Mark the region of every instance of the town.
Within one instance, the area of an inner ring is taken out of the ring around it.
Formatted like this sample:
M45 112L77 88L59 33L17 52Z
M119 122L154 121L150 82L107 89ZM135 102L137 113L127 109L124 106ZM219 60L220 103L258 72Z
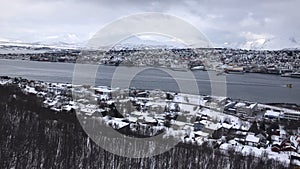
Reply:
M7 85L14 85L18 87L26 94L33 95L42 100L43 107L51 109L55 113L76 113L78 116L86 118L97 118L107 125L122 133L123 130L129 130L148 137L163 133L168 136L172 136L180 140L180 142L187 144L199 145L206 143L225 152L232 151L240 152L245 155L251 154L257 157L265 156L270 159L280 160L284 163L300 166L300 128L299 124L300 116L299 106L294 108L287 108L276 106L241 100L236 100L225 97L202 95L194 95L157 90L146 90L133 88L127 89L112 88L108 86L92 86L57 83L52 83L2 76L0 79L0 86ZM11 99L18 97L14 95Z
M126 48L106 50L70 49L60 49L43 47L43 48L28 47L12 46L0 46L5 52L0 54L0 59L16 59L38 61L57 62L80 63L98 64L118 66L120 65L127 66L162 66L174 69L183 70L191 69L192 70L204 70L209 69L227 73L260 73L280 75L286 77L292 77L299 78L300 76L299 70L300 66L300 50L296 49L271 50L248 50L224 48L205 48L193 49L189 48L177 49L170 48L160 49L136 49ZM28 52L18 53L17 50L28 50Z

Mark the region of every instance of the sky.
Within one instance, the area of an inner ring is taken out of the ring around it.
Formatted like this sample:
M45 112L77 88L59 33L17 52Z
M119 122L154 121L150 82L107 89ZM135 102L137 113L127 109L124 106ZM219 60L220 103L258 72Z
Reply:
M156 0L152 1L132 0L13 0L0 0L0 41L36 42L51 43L61 42L72 43L84 43L103 27L117 19L134 14L146 12L160 12L172 15L181 18L193 25L207 37L215 47L224 47L254 49L272 49L293 48L300 47L300 16L297 11L300 5L300 0L253 0L249 1L241 0L184 0L180 1L168 0Z

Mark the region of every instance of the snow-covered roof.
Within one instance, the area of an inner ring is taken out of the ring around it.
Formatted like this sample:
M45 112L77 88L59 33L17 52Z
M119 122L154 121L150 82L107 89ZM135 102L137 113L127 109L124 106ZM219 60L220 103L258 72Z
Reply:
M248 134L246 137L246 141L250 142L257 143L259 142L259 138L255 136L252 134Z
M219 124L219 126L224 128L228 129L232 128L232 125L225 123L221 123L223 124Z
M156 114L153 116L157 119L161 119L164 120L165 118L165 114Z
M142 116L146 114L139 111L134 111L129 114L137 116Z
M252 109L258 104L256 103L252 103L254 104L251 104L247 107L251 109Z
M80 109L80 111L85 113L85 114L90 116L97 110L93 109L84 107Z
M44 96L48 94L45 92L39 92L36 94Z
M154 118L149 116L145 116L144 119L145 121L149 123L153 123L157 122L155 118L154 120Z
M78 109L78 106L70 105L64 105L63 107L62 105L62 109L67 111L71 111L73 109Z
M274 142L275 141L279 142L280 141L280 137L276 135L272 135L271 138Z
M174 102L178 102L182 103L184 100L183 96L180 96L176 95L173 100Z
M24 90L29 93L35 94L39 93L35 90L35 88L27 86L26 87Z
M126 118L128 119L127 120L131 122L136 122L137 120L137 118L135 117L130 116Z
M110 120L106 123L110 123L117 126L115 127L118 129L123 127L129 124L129 123L121 121L124 119L122 118L114 118Z
M51 107L50 109L55 111L60 112L62 110L55 107Z
M264 115L270 117L279 117L280 116L280 112L275 111L271 110L267 110Z
M238 143L235 139L233 140L229 140L228 143L232 145L239 145L241 143Z
M111 89L110 87L106 86L98 86L93 88L91 88L97 91L107 93L113 92L117 89Z
M238 102L235 106L236 107L245 107L246 105L246 104L242 102Z
M216 123L210 122L211 123L207 123L207 126L206 124L205 128L213 130L217 130L218 129L218 125Z
M199 131L194 132L195 135L198 135L204 137L208 137L209 135L210 134L205 132Z
M175 120L174 119L173 124L179 126L183 126L187 124L187 123Z

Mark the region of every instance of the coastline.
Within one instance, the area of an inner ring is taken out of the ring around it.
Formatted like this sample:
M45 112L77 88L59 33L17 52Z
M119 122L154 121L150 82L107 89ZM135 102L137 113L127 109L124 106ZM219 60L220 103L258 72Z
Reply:
M31 62L49 63L68 64L74 65L76 64L91 65L95 65L111 67L119 67L117 66L126 67L146 67L153 68L160 67L162 66L144 65L133 65L127 64L111 65L99 62L99 63L92 62L76 61L68 62L50 61L41 61L26 59L16 59L0 58L0 60L13 60ZM289 75L287 76L283 76L283 74L277 73L268 72L250 71L244 71L240 73L227 73L224 70L220 73L219 70L214 70L208 69L216 72L218 76L221 75L221 76L224 75L228 74L229 75L235 74L239 75L248 74L254 73L252 74L263 74L276 76L280 76L286 78L300 79L300 76L293 76ZM164 67L171 69L175 71L207 71L206 69L202 70L196 70L185 68L168 67Z
M299 93L300 83L299 79L282 77L273 75L250 73L248 74L240 75L228 74L217 78L226 78L227 94L228 97L232 98L264 103L291 103L300 104L299 99ZM69 64L53 62L52 63L44 62L37 62L13 60L2 60L0 63L1 71L0 75L5 76L17 77L21 76L25 78L29 79L53 82L72 83L75 64ZM134 79L131 85L132 87L148 89L159 89L167 91L171 91L180 92L175 79L173 78L162 70L149 68L149 69L139 73ZM98 69L97 75L95 78L96 85L110 85L114 73L118 67L110 66L95 65ZM197 82L198 88L201 95L211 95L211 86L212 82L208 76L208 72L200 71L187 72L189 73L193 73ZM129 76L125 73L121 72L121 76L125 78ZM184 77L181 80L188 82L191 80ZM129 67L122 67L122 69L132 69ZM169 85L159 85L163 83ZM176 74L177 72L175 71L172 73ZM184 72L178 72L179 74ZM293 84L290 86L287 84Z

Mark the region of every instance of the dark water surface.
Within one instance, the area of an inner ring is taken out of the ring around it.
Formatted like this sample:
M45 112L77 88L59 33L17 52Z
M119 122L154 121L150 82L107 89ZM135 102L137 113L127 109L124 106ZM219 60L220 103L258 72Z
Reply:
M259 74L249 74L242 74L244 75L232 74L226 75L226 82L227 96L233 98L266 103L293 103L300 104L300 79L283 77L275 75ZM37 62L17 60L0 60L0 76L22 77L34 80L39 80L51 82L59 82L72 83L74 68L75 64L65 63L41 62ZM131 82L131 87L150 89L158 89L179 92L179 88L174 78L164 71L152 68L149 68L137 74ZM98 67L98 71L95 80L97 85L111 85L111 81L116 68L112 66L101 66ZM200 94L211 94L211 83L207 72L199 71L194 71L193 73L197 81ZM192 79L182 76L181 79L188 84L191 83ZM127 72L123 72L122 77L126 79L128 75ZM287 88L285 84L292 84L293 88Z

